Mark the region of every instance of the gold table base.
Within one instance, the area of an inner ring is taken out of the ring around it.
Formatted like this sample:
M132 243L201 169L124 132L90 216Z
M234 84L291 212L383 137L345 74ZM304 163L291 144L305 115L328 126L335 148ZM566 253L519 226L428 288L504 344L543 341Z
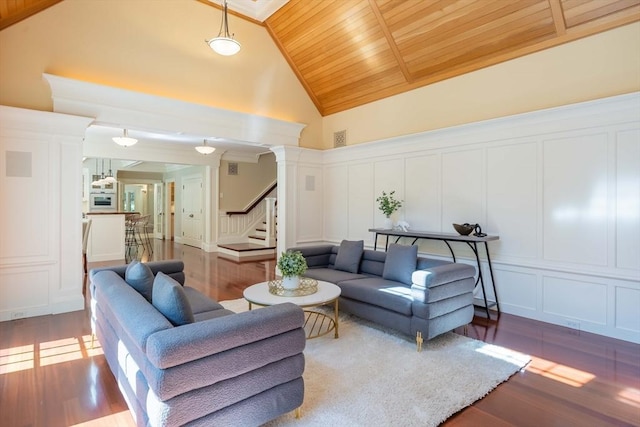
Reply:
M317 280L305 277L301 277L299 286L294 289L287 289L282 286L282 280L272 280L268 282L269 292L274 295L287 297L291 297L311 295L317 292L317 288L318 284Z

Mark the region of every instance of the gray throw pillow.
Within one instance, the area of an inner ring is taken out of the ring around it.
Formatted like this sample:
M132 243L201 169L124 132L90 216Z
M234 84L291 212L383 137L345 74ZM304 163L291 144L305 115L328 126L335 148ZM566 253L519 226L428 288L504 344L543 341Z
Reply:
M194 316L189 302L183 287L176 281L162 272L158 272L153 284L152 301L152 305L168 319L174 326L178 326L194 322Z
M152 301L152 289L154 281L154 276L150 268L146 265L136 260L131 262L127 267L125 271L125 281L132 287L147 299L148 303Z
M334 268L338 270L354 273L358 273L360 261L362 257L364 248L364 244L363 240L357 241L342 240L336 258L334 265Z
M390 244L387 250L384 266L383 273L383 279L398 281L407 285L412 285L412 274L416 269L418 247L413 245L411 246L395 244Z

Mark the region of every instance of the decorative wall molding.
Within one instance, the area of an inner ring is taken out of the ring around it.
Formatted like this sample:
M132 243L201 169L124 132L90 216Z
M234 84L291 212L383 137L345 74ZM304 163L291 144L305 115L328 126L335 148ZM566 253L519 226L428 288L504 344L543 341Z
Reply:
M395 190L404 203L395 220L406 220L414 229L454 233L451 223L478 222L486 233L500 235L500 241L490 243L500 303L504 312L640 343L640 164L640 92L620 96L380 141L324 151L319 162L317 154L301 154L294 176L297 224L295 244L323 242L338 243L343 239L363 239L368 247L373 247L373 235L366 230L373 226L382 226L383 219L374 198L383 191ZM420 243L420 253L449 260L448 250L439 242L425 241ZM460 262L471 263L471 252L463 245L453 245ZM307 175L322 185L312 194L304 189Z
M305 125L252 114L238 112L152 95L76 80L44 73L43 77L51 87L54 104L54 111L79 116L91 117L100 122L109 123L131 128L135 127L168 132L181 132L199 135L213 135L223 138L268 146L277 145L298 146L300 134Z
M81 213L82 209L82 136L91 119L60 114L0 106L0 191L3 207L3 219L0 226L0 321L84 309L82 259ZM7 156L12 152L18 152L26 155L18 170L7 173ZM12 201L20 201L18 206Z

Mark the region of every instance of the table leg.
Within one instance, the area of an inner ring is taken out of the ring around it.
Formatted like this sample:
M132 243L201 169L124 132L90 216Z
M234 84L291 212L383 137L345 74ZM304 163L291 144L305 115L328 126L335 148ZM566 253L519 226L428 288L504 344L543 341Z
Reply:
M375 235L374 246L374 251L378 250L377 249L377 244L378 234L376 231Z
M452 258L454 263L456 262L456 258L453 250L452 249L451 245L445 240L443 240L444 242L448 247L452 256Z
M467 242L468 246L471 248L475 255L478 271L478 279L475 285L477 285L478 281L481 285L483 293L483 297L485 306L484 306L488 319L491 319L488 302L487 300L485 287L482 273L481 264L477 247L477 243L473 241L473 245L469 242Z
M335 332L334 337L335 339L339 338L339 329L338 304L339 298L336 298L334 304L334 314Z
M493 288L494 292L495 299L498 316L502 312L500 311L498 295L496 289L495 285L495 281L490 256L487 242L484 242L487 259Z

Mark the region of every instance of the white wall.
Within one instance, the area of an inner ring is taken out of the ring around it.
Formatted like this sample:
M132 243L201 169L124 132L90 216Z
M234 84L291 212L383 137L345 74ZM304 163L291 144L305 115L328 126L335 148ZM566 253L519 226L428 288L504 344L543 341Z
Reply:
M394 190L405 203L395 220L405 219L416 230L454 232L451 223L478 222L486 233L501 236L490 247L501 308L506 312L640 343L640 93L611 98L326 151L320 155L304 149L298 163L295 187L297 201L295 244L326 242L338 243L343 239L364 239L367 246L373 247L373 235L367 229L382 226L383 216L377 209L375 198L384 190ZM439 242L427 241L420 244L421 253L446 258L450 257L445 245ZM462 243L453 247L462 262L471 263L472 253ZM316 182L315 190L311 193L304 185L310 178Z
M90 119L59 114L0 106L0 321L83 309L82 280L82 138Z

